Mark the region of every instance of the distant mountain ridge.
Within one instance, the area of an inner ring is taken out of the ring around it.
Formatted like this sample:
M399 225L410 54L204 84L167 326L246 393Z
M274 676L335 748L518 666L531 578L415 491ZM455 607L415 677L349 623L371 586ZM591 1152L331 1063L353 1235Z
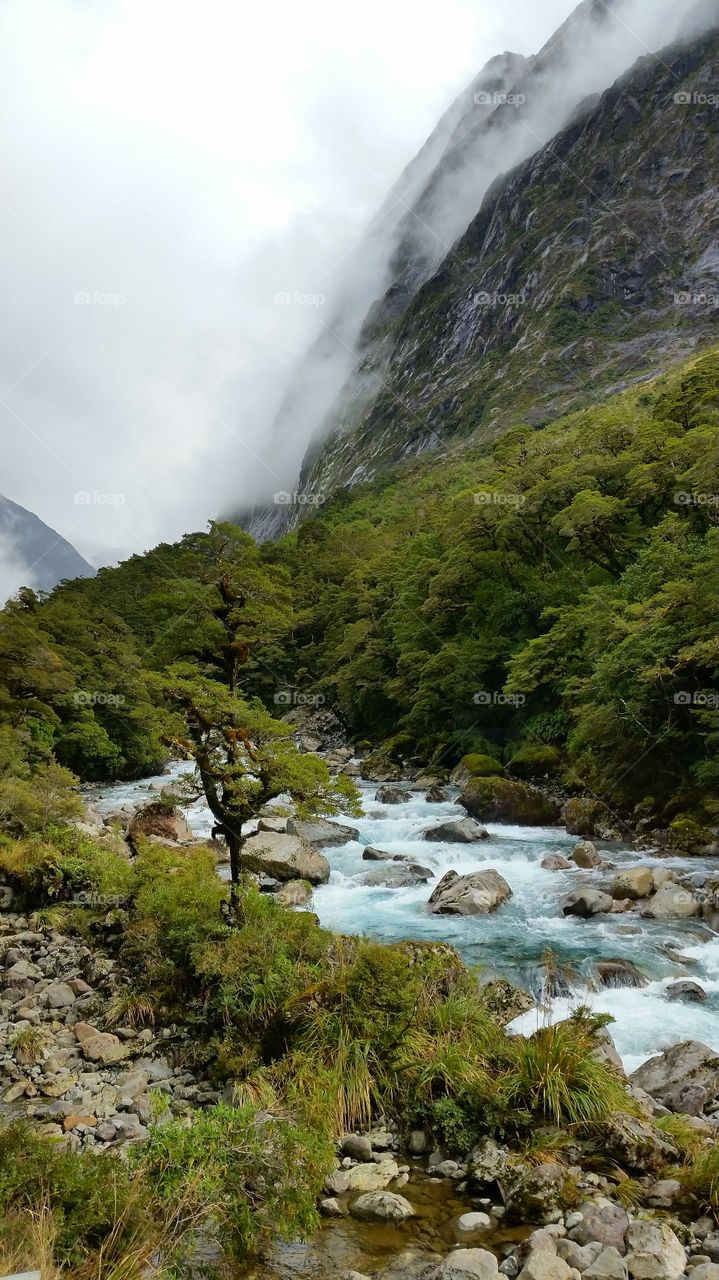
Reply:
M22 586L31 586L34 590L51 591L61 580L81 577L93 577L96 571L69 542L32 512L0 494L0 591L4 599Z

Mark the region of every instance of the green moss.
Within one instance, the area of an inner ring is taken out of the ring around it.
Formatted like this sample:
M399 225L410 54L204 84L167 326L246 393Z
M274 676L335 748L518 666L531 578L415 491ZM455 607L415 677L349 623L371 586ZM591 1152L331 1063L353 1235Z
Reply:
M548 774L555 774L562 767L562 760L558 751L554 747L532 744L527 744L519 748L512 757L507 766L507 771L520 778L542 777Z
M472 777L486 777L504 773L502 763L490 755L478 753L471 753L462 757L458 768L465 771Z
M672 850L683 851L692 854L700 854L707 846L717 843L717 838L712 831L688 815L680 815L673 820L669 827L669 843Z
M467 784L458 800L472 816L485 821L500 821L530 825L542 825L554 822L558 815L557 806L539 791L521 782L499 777L473 779Z

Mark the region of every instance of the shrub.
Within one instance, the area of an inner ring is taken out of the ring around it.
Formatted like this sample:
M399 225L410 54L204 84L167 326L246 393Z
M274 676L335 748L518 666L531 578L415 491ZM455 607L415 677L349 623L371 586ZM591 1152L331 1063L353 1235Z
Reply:
M36 837L0 847L0 874L24 897L27 907L55 901L67 901L77 894L87 893L92 904L92 895L115 898L129 895L133 879L133 872L129 860L73 828L49 827L45 840Z
M627 1110L629 1103L620 1078L613 1068L595 1057L596 1045L592 1020L580 1013L565 1021L542 1027L529 1038L510 1042L516 1054L514 1067L506 1082L507 1103L554 1123L586 1126L602 1123L614 1112Z
M66 769L52 762L36 765L31 778L9 775L0 778L0 829L18 838L45 833L54 824L66 822L81 815L83 811L83 804L77 792L77 779Z

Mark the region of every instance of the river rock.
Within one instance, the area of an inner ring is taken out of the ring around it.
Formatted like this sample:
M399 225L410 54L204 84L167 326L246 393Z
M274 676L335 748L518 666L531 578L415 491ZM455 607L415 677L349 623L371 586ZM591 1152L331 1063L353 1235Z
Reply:
M664 991L665 998L671 1001L687 1001L699 1003L705 1002L707 998L706 990L697 983L689 980L679 980L669 984Z
M622 958L611 958L606 960L599 961L594 968L594 976L599 986L603 988L640 988L647 985L647 978L629 961Z
M433 874L432 870L417 863L408 863L400 865L394 863L381 865L361 876L360 883L367 886L381 886L391 888L403 888L425 883L432 878Z
M582 1280L627 1280L628 1274L627 1267L623 1257L616 1248L610 1246L602 1250L594 1262L582 1274Z
M361 1220L391 1222L401 1222L415 1216L415 1212L411 1204L403 1197L394 1193L381 1191L364 1194L352 1203L350 1210L352 1216Z
M699 915L701 911L700 903L691 891L672 881L663 884L642 910L641 914L647 918L658 919L678 917L685 918Z
M599 866L602 860L594 844L588 840L582 840L575 847L570 856L573 862L579 867L583 869L590 869Z
M495 1280L499 1273L496 1257L486 1249L457 1249L444 1259L436 1272L436 1280Z
M359 839L359 829L325 819L317 818L306 820L291 817L286 820L286 829L289 834L297 836L306 841L315 848L339 846L352 841Z
M603 1133L603 1153L623 1166L638 1174L651 1174L655 1176L668 1164L677 1161L677 1151L669 1137L655 1128L648 1119L632 1116L624 1112L617 1112L607 1119Z
M462 1214L454 1221L453 1226L455 1233L460 1237L491 1229L492 1221L489 1215L483 1212L476 1211Z
M80 1043L82 1055L88 1060L106 1065L122 1060L127 1057L130 1051L127 1045L122 1044L118 1037L113 1034L101 1031L87 1023L77 1022L73 1028L75 1036Z
M581 1220L568 1233L569 1239L580 1246L587 1246L598 1241L603 1247L615 1247L622 1255L626 1250L626 1236L629 1226L629 1217L627 1211L621 1206L603 1198L595 1201L584 1201L576 1212L581 1215Z
M288 818L280 816L277 817L269 816L267 817L260 817L257 826L257 830L263 832L270 832L283 833L287 831Z
M670 1209L680 1195L682 1190L681 1184L676 1178L664 1178L653 1184L647 1193L645 1201L649 1207L663 1209Z
M569 1266L558 1255L542 1250L530 1255L519 1275L519 1280L572 1280L572 1272Z
M449 792L442 786L438 784L432 784L427 789L425 800L431 803L445 803L449 801L450 797Z
M572 869L572 862L561 854L553 853L545 857L540 864L542 868L556 871Z
M455 870L448 871L436 887L428 901L427 908L430 913L444 915L483 915L494 911L512 896L511 888L495 868L460 876Z
M640 866L625 869L616 875L612 883L612 896L616 899L622 900L627 898L636 900L649 897L654 892L656 887L653 873L650 867Z
M326 883L329 879L330 865L326 858L301 836L288 833L260 832L246 839L241 852L241 869L259 873L263 873L282 881L307 880L313 885Z
M75 1003L76 997L75 993L67 983L61 982L55 982L50 985L43 994L47 1004L50 1008L57 1009L68 1007Z
M291 880L284 883L278 890L274 896L277 903L288 908L304 905L312 896L312 886L307 880Z
M709 1262L704 1262L691 1269L691 1280L719 1280L719 1265Z
M155 837L175 843L192 840L192 830L183 813L177 808L171 808L160 802L152 802L136 812L129 824L127 831L128 841L134 846L140 838L150 838Z
M474 819L470 817L460 819L453 819L430 829L424 832L423 839L432 841L452 843L473 843L489 838L489 833Z
M645 1221L637 1220L630 1225L627 1235L627 1266L631 1280L677 1280L685 1274L687 1258L682 1245L667 1223L659 1221Z
M349 1177L348 1190L361 1192L382 1191L399 1175L399 1168L395 1160L386 1160L379 1163L365 1163L357 1165L349 1170Z
M502 821L526 825L546 825L557 821L558 807L537 789L520 782L501 777L474 778L468 782L459 796L458 803L467 810L470 815L482 821Z
M562 901L562 915L573 915L585 918L598 914L611 912L612 906L612 900L610 896L596 889L589 887L580 887L569 893Z
M689 1040L672 1046L639 1067L630 1077L631 1083L644 1091L671 1110L699 1116L707 1103L715 1101L719 1095L719 1055L703 1043ZM705 1102L700 1106L700 1097L705 1097ZM700 1091L696 1093L689 1091L696 1088Z
M349 1156L353 1159L360 1162L372 1162L372 1144L367 1136L354 1134L349 1134L344 1136L341 1142L341 1149L344 1155Z
M408 789L390 784L379 787L374 797L375 801L384 804L395 804L404 803L408 801L410 797Z

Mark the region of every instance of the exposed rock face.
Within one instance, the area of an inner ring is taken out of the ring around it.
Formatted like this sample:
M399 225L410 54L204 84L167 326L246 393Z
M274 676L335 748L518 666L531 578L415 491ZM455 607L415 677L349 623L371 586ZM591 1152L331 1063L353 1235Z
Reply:
M314 885L325 883L329 880L330 866L326 858L300 836L287 833L259 832L246 840L241 851L241 869L259 873L263 873L282 881L305 880Z
M671 1110L699 1116L707 1104L719 1098L719 1055L707 1046L698 1041L685 1041L671 1047L642 1065L630 1077L631 1082Z
M288 833L298 836L316 848L338 846L359 839L359 832L356 828L321 818L306 820L290 817L286 822L286 829Z
M677 1158L677 1152L672 1142L648 1121L622 1113L615 1113L607 1123L603 1135L603 1151L623 1166L639 1174L657 1174L669 1163Z
M555 804L536 789L518 781L497 777L473 778L464 788L459 797L459 802L473 817L483 821L500 821L525 825L546 825L556 821L558 810Z
M598 835L598 826L605 822L608 816L606 807L602 802L590 797L574 797L566 802L561 812L562 819L569 834L586 837Z
M448 915L483 915L494 911L512 896L511 888L499 873L493 869L482 871L461 876L453 870L448 871L436 887L427 904L428 911L433 914Z

